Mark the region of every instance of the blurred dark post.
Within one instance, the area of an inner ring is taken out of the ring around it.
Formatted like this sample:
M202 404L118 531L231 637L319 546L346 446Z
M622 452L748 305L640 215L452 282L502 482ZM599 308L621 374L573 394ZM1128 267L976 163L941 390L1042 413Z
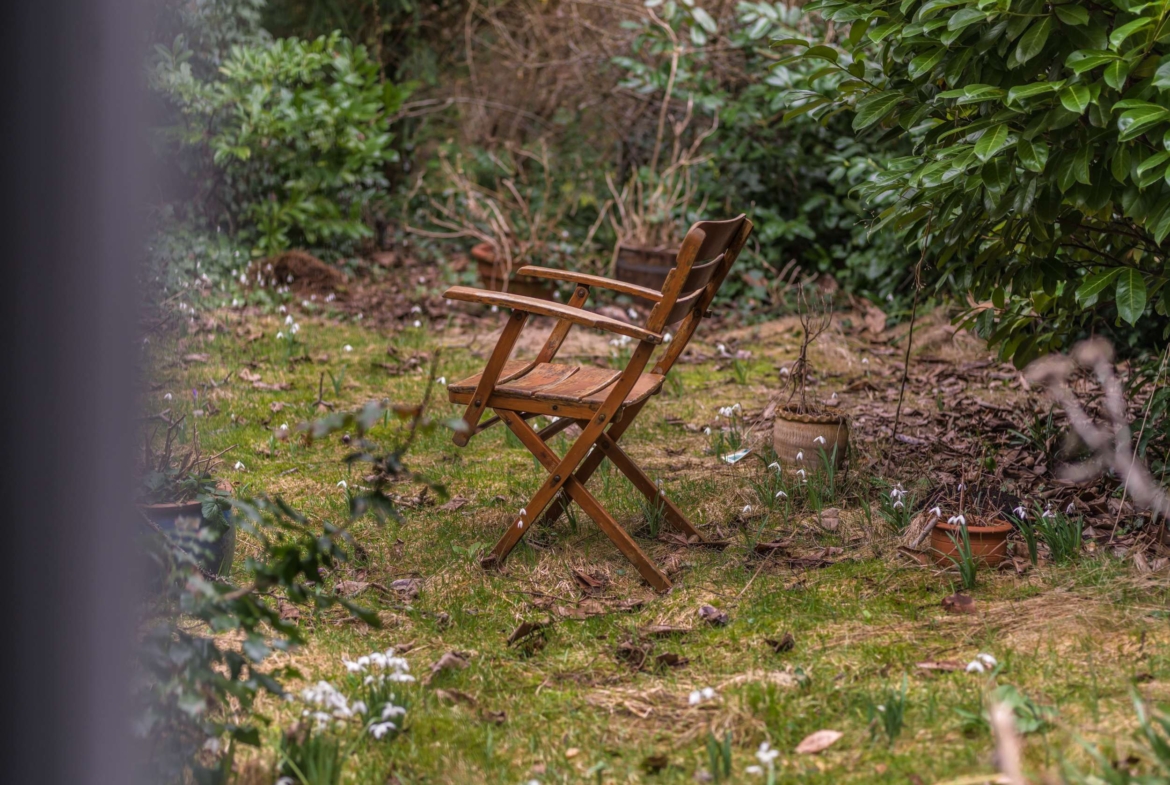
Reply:
M134 269L141 244L135 230L145 149L139 122L142 40L136 25L139 10L125 0L8 0L0 5L0 75L4 81L0 150L3 192L0 289L2 420L2 567L5 648L4 681L3 781L13 783L131 783L127 689L135 628L129 541L133 523L130 503L136 302Z

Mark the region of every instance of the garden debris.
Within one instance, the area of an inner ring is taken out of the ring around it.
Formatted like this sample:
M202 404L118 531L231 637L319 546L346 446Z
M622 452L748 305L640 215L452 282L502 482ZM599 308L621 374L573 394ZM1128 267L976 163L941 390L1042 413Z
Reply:
M506 721L507 718L505 710L485 710L481 712L481 718L485 721L497 725L503 725Z
M284 402L278 401L272 401L269 405L270 411L274 413L278 413L284 409L286 405Z
M183 361L187 363L207 363L210 359L210 355L205 353L191 353L183 356Z
M916 663L915 667L921 670L928 671L952 672L964 670L965 666L958 661L950 660L937 661L930 660Z
M587 574L579 570L574 569L572 572L573 579L581 590L587 594L597 594L603 591L605 586L608 582L604 577L598 578Z
M539 619L522 621L513 631L507 640L507 645L510 646L534 633L552 625L552 620L549 616Z
M976 601L971 597L958 592L953 595L944 597L941 603L942 607L948 612L953 613L963 613L970 614L977 613Z
M804 738L795 748L795 752L799 754L817 754L823 751L835 743L844 735L838 731L825 729L815 732Z
M712 626L726 626L730 620L729 614L723 611L721 611L710 605L702 605L698 612L698 616Z
M338 595L349 597L355 596L365 590L370 584L364 581L348 580L338 582L336 589Z
M833 507L822 509L819 518L819 524L821 528L829 532L837 532L840 522L840 509Z
M646 637L669 637L684 634L691 632L693 628L661 624L663 625L650 625L639 630L639 634Z
M657 774L664 770L669 764L669 759L666 755L660 754L645 757L641 763L642 770L650 775Z
M244 381L251 383L257 382L261 380L262 376L245 368L238 371L237 375Z
M429 685L435 678L444 672L450 670L463 670L470 666L468 660L471 654L464 652L450 651L443 654L431 667L430 673L424 682Z
M658 667L681 668L689 664L689 659L681 656L677 654L668 652L660 654L655 657L655 662Z
M278 255L262 260L250 266L260 265L260 274L267 278L274 279L277 285L286 285L299 296L338 294L344 294L344 276L341 271L306 252L298 250L290 250Z
M731 543L727 540L721 539L708 539L704 540L694 537L688 538L680 533L672 532L667 532L662 535L661 539L665 541L681 545L687 547L696 547L709 548L717 550L723 550Z
M422 580L417 578L397 579L390 583L390 589L409 601L418 597L422 586Z
M469 500L461 495L457 495L439 507L440 510L447 511L456 511L469 503Z
M773 651L778 654L790 651L795 647L795 640L794 635L790 632L785 632L781 638L777 639L765 639L765 643L772 648Z
M630 666L633 670L638 671L644 667L653 650L653 642L641 642L628 639L620 642L617 647L615 653L616 658Z
M929 554L924 551L916 550L906 546L898 546L895 552L913 561L920 566L926 567L930 564Z
M793 542L789 539L757 543L754 549L755 553L763 555L768 555L778 551L782 554L788 554L788 549Z

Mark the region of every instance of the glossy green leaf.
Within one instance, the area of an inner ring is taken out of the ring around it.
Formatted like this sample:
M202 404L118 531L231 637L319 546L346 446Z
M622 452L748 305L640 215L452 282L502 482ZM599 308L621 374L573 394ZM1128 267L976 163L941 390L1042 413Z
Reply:
M1082 284L1078 287L1075 293L1075 299L1082 305L1086 306L1094 304L1101 293L1110 288L1121 271L1120 268L1114 268L1106 271L1095 273L1086 278Z
M1123 113L1118 119L1119 141L1126 141L1135 138L1170 117L1170 111L1159 106L1151 105L1128 110Z
M1141 272L1132 268L1126 268L1118 274L1115 295L1115 299L1119 317L1131 325L1135 325L1144 311L1147 300L1147 289L1144 277Z
M858 102L857 109L852 125L855 130L863 130L881 121L904 97L902 93L894 91L886 91L870 95Z
M908 68L908 72L911 78L918 78L923 75L928 74L938 63L946 53L946 48L940 48L929 50L917 56L911 60Z
M1061 88L1064 84L1063 80L1056 82L1039 82L1013 87L1008 91L1006 101L1008 105L1030 98L1054 92Z
M1085 85L1077 84L1067 86L1060 90L1058 95L1062 105L1070 112L1077 114L1082 114L1088 106L1090 101L1090 91Z
M1021 138L1017 143L1017 153L1022 164L1028 170L1039 173L1043 171L1047 162L1049 153L1048 145L1042 139L1034 142Z
M1010 129L1005 123L993 127L984 132L975 145L975 154L980 160L985 162L991 158L1006 145L1009 137Z
M1111 48L1116 49L1131 36L1153 25L1154 19L1147 17L1143 17L1129 22L1116 29L1110 34L1109 41Z
M1055 5L1053 9L1060 21L1067 25L1074 26L1078 26L1088 24L1089 20L1088 10L1074 2Z
M836 63L839 57L839 51L831 47L823 45L820 45L809 48L802 56L806 58L819 59L826 60L830 62Z
M1043 49L1048 39L1052 26L1052 17L1046 17L1039 22L1031 26L1026 33L1022 36L1015 52L1015 57L1018 63L1024 63L1038 55Z

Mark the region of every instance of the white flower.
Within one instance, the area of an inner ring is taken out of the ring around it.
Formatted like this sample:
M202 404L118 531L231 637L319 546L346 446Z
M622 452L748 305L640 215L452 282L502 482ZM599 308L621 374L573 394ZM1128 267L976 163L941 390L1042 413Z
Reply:
M219 754L221 747L221 742L219 738L215 737L208 737L203 745L203 749L215 754Z
M419 276L418 283L422 284L426 283L426 280L425 276Z
M345 489L348 487L347 482L343 479L337 483L337 487Z
M700 704L705 701L715 699L716 693L714 689L710 687L706 687L699 690L692 691L689 695L688 699L689 705L695 706Z
M896 501L892 504L893 509L904 509L904 504L900 499Z
M284 338L285 337L283 332L281 331L277 333L276 338L279 340Z
M441 376L436 380L438 384L442 385L446 385L447 383L445 376Z
M245 470L246 468L244 464L240 461L237 461L234 465L234 469L237 470Z
M1050 518L1054 516L1054 514L1050 506L1045 509L1045 510L1042 514L1042 518Z
M742 511L743 514L746 514L751 513L752 509L751 505L745 505Z
M278 309L281 314L283 314L287 312L287 310L286 306L282 305Z
M168 392L163 396L164 400L172 400L173 397L172 394Z
M358 700L351 705L353 713L358 714L363 714L367 713L368 709L364 701Z
M292 325L294 322L293 316L290 313L285 319L284 323L287 325ZM282 313L283 311L283 305L282 307Z
M959 515L953 516L948 519L948 524L953 525L957 524L965 527L967 524L965 517L961 514Z
M783 367L780 369L780 373L782 376L786 376L790 374L790 370L786 367Z
M978 654L976 659L983 663L986 666L990 668L995 667L998 663L996 658L992 655L985 653Z
M410 310L411 313L421 313L422 311L421 307L418 305L414 305Z
M346 352L352 352L353 348L352 346L347 344L342 349Z
M701 690L702 699L706 700L710 700L716 698L716 693L714 689L710 687L706 687Z
M971 673L984 673L986 669L983 663L977 660L974 660L967 665L966 672Z
M630 319L638 319L638 312L632 307L627 310L627 314Z
M771 748L769 742L762 742L756 754L756 758L763 764L771 766L775 758L779 756L779 751Z
M419 320L414 320L412 324L413 328L417 328L421 327L421 321Z
M788 498L788 496L786 492L782 490L780 490L775 494L775 498Z
M666 332L663 336L663 344L668 343L670 342L672 338L672 334L670 332Z
M392 722L387 721L385 722L370 724L369 729L370 734L376 739L381 739L392 730L396 729L396 725Z
M385 720L395 716L404 716L406 713L406 709L402 707L394 705L390 703L386 703L383 708L382 715L382 719Z
M777 462L773 462L766 467L770 469L775 468L778 473L782 473L782 466Z
M294 323L290 328L290 332L291 334L295 334L299 332L300 328L298 323Z
M283 422L279 428L280 431L284 432L288 432L289 428L288 424Z
M1016 516L1018 518L1022 520L1027 518L1026 510L1022 504L1014 508L1013 512Z
M325 302L330 303L335 301L336 297L335 293L331 293L325 298Z
M750 765L744 768L745 773L756 775L760 775L764 774L764 769L757 765Z
M798 451L798 452L794 458L798 461L803 461L804 456L803 455L803 451Z
M818 443L822 445L826 444L826 441L823 435L819 435L814 439L814 443Z
M806 471L802 468L803 469L798 469L796 473L797 474L802 478L806 478Z
M527 512L526 508L522 508L519 512L519 515L522 517L527 514Z
M241 304L237 298L233 298L231 302L231 306L233 307L237 307Z
M358 662L343 659L343 662L348 672L355 673L364 671L365 667Z
M941 518L942 514L941 507L937 506L928 511L930 514L936 518Z
M869 364L869 359L867 358L862 358L861 362L864 366Z
M247 278L246 274L241 274L239 277L239 281L241 285L246 285L247 283Z
M959 483L957 487L957 490L961 492L965 491L966 487L964 483Z
M711 429L709 426L704 429L704 434L709 436L710 434L711 436Z
M1074 503L1070 502L1067 506L1065 510L1065 515L1070 515L1074 514L1076 509Z

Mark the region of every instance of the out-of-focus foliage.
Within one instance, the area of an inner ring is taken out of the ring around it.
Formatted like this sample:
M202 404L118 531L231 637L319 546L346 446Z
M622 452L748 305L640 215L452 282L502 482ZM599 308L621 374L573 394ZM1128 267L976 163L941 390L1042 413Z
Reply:
M1149 348L1170 336L1170 269L1163 243L1170 234L1170 110L1164 106L1170 93L1170 3L1120 1L1108 4L1046 3L1041 0L912 0L865 2L818 0L809 6L847 32L840 49L805 43L789 62L816 65L842 76L835 88L804 104L814 116L849 109L859 138L909 137L915 152L887 163L884 173L860 190L884 210L877 227L929 247L937 260L940 286L975 304L965 320L1020 365L1088 331L1111 331L1118 342L1133 349Z
M882 301L895 292L905 293L912 260L892 235L868 236L866 212L853 190L877 174L879 164L899 149L900 140L856 140L846 117L793 111L811 93L834 90L847 76L812 62L776 63L780 58L770 46L773 39L797 36L822 37L824 25L798 8L770 2L740 3L722 30L699 7L670 4L659 9L662 22L644 21L630 53L615 62L628 73L623 86L643 94L662 96L670 79L668 54L677 42L683 51L672 88L677 102L693 102L694 112L710 117L718 113L718 128L704 143L705 162L698 172L698 192L683 221L748 211L756 226L752 242L720 296L760 315L785 301L789 278L780 274L792 259L806 272L830 273L845 287Z
M158 47L150 73L151 86L173 111L173 122L159 131L161 152L180 169L192 189L177 215L197 227L220 229L250 244L255 255L267 255L294 246L326 246L343 251L373 234L364 213L388 186L382 168L396 157L386 117L403 100L404 92L380 79L379 70L366 51L335 34L309 41L278 39L233 46L213 77L201 78L193 64L198 58L182 36L170 47Z

